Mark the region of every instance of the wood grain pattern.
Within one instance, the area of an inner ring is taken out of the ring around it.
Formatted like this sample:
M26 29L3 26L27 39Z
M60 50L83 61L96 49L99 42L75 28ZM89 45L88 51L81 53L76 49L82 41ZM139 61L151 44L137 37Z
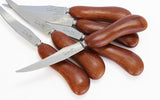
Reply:
M111 23L105 22L101 23L103 22L90 21L92 20L79 19L81 20L77 20L76 27L78 30L87 35L89 35L89 34L94 32L98 30L100 30L104 28L109 26ZM133 47L137 46L138 42L139 42L139 38L137 34L136 33L132 33L132 34L127 35L117 38L115 41L125 46L129 47Z
M87 92L89 88L90 84L90 81L88 75L80 68L74 64L66 60L67 61L62 61L58 63L51 65L51 67L60 73L68 83L73 92L78 95L81 95ZM54 48L49 45L43 43L38 47L38 51L41 58L44 59L44 58L49 56L55 53L57 51Z
M99 57L100 56L92 52L85 50L82 51L71 57L73 58L82 66L89 76L93 79L98 79L102 77L105 71L105 66L103 60ZM58 31L56 31L52 33L52 40L55 46L59 49L61 49L62 48L73 44L76 43L76 42L66 35Z
M108 44L114 40L122 36L127 35L133 33L139 32L145 30L147 28L147 24L146 20L142 17L138 15L128 15L128 16L121 18L122 19L116 21L107 27L92 33L92 34L89 35L85 37L85 40L89 48L90 47L100 47L104 46Z
M115 46L111 44L108 45L100 48L94 48L93 50L100 54L101 55L108 58L112 60L118 64L125 70L130 74L135 76L139 75L143 72L144 66L143 62L139 56L134 53L130 51L117 46Z
M121 18L122 18L127 15L128 15L132 14L127 10L123 8L119 7L94 7L80 6L77 6L70 8L70 13L74 18L79 19L84 19L99 20L105 20L114 22L115 21Z

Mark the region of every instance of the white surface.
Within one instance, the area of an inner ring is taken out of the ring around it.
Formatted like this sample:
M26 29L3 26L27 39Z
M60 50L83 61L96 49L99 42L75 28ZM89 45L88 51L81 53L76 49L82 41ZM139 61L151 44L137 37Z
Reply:
M160 50L159 44L160 42L159 36L160 18L159 10L160 8L158 0L14 0L17 4L32 5L51 5L64 6L71 7L77 5L100 6L118 6L123 7L129 10L134 14L138 14L143 16L147 19L148 23L148 27L146 31L139 33L140 41L137 47L132 49L131 50L138 54L143 60L145 65L144 72L140 76L136 77L131 76L116 64L113 62L105 58L104 59L106 66L106 71L104 75L101 79L97 80L91 80L90 90L85 95L79 96L75 95L70 89L68 85L64 79L55 71L48 67L38 70L34 72L24 73L16 73L15 70L37 61L41 59L38 57L37 49L27 42L22 38L0 17L0 31L1 29L0 44L1 47L0 52L0 80L1 78L0 87L0 100L99 100L97 99L106 100L147 100L159 100L160 98L159 94L160 90L160 62L159 64ZM7 11L11 14L18 20L28 27L39 36L42 41L52 44L49 36L45 35L31 27L30 25L25 22L12 11L6 8ZM6 3L5 0L1 0L0 4L1 3Z

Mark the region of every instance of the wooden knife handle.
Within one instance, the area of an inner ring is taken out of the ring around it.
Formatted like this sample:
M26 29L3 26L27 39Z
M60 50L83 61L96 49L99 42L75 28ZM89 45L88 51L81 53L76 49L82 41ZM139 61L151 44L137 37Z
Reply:
M86 51L88 50L84 50L80 52L73 56L72 57L82 66L89 76L93 79L98 79L102 77L105 71L105 66L103 61L100 57L100 56L92 52ZM55 46L59 49L61 49L62 48L73 44L77 42L74 41L69 37L61 32L57 31L56 31L52 33L52 40Z
M100 48L94 48L93 50L100 54L101 55L110 59L114 61L127 71L130 74L136 76L142 73L144 68L143 62L139 56L134 53L130 51L117 46L115 46L111 44L108 45Z
M52 69L53 68L61 74L65 79L68 83L73 92L78 95L81 95L87 92L89 88L90 84L90 81L88 75L80 68L74 64L66 60L67 61L62 61L58 63L51 65ZM56 50L52 47L49 45L43 43L38 47L38 51L41 58L44 59L44 58L49 56L56 52Z
M85 40L89 48L90 47L100 47L104 46L108 44L114 40L122 36L127 35L133 33L139 32L145 30L147 28L147 24L146 20L142 17L138 15L129 15L127 16L122 18L116 21L107 27L92 33L92 34L89 35L85 37Z
M87 35L88 35L98 30L100 30L104 28L109 26L111 23L107 22L98 22L90 20L83 19L79 19L78 21L77 19L76 27L78 30Z
M70 13L74 18L79 19L84 19L99 20L105 20L114 22L115 21L127 15L128 15L132 14L127 10L123 8L119 7L94 7L80 6L77 6L70 8Z
M98 30L100 30L104 28L109 26L111 23L105 22L106 23L102 22L97 22L89 20L81 19L79 20L77 20L76 27L78 30L87 35L89 35L89 34L94 32ZM132 33L132 34L127 35L117 38L115 41L122 44L123 45L129 47L134 47L138 44L139 40L139 38L137 34L136 33Z

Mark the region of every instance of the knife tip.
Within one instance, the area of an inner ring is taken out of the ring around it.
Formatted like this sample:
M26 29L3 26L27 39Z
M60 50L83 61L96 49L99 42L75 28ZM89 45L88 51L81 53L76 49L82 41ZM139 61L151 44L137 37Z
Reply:
M30 68L26 67L25 68L19 69L14 72L18 72L17 73L23 72L27 72L34 71L36 69L32 69L29 67Z
M14 72L19 73L24 72L28 72L28 70L24 68L22 69L17 70Z
M15 72L17 73L24 72L26 71L16 70Z

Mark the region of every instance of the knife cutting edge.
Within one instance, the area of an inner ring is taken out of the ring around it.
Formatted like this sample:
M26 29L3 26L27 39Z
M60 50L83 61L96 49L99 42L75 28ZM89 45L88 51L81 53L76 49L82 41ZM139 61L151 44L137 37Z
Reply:
M90 35L85 37L84 40L72 45L68 47L63 48L63 53L59 54L59 58L64 59L65 59L75 54L84 49L85 46L94 47L101 47L108 44L109 43L115 39L121 36L129 34L136 32L142 31L147 28L147 23L145 19L143 17L136 15L129 15L131 16L127 16L115 22L111 25L108 27L93 33L93 34ZM40 29L41 31L43 28L47 28L47 30L46 32L49 33L53 28L57 29L54 26L56 24L52 24L53 26L54 27L49 26L49 28L46 27L48 27L48 22L46 25L46 22L39 18L36 18L39 16L30 16L30 14L36 15L32 13L34 12L29 12L20 7L10 0L7 0L8 4L22 17L26 20L32 25ZM57 62L62 60L57 59L58 54L55 58L54 56L55 54L52 55L42 60L24 68L25 69L19 70L21 71L25 70L25 71L29 70L29 71L41 68L45 66L47 66L51 64L55 64L52 62ZM70 31L74 29L71 26L68 32L68 27L66 26L67 27L59 30L58 31L65 33L67 33L67 35L73 33ZM64 25L59 25L58 28L60 27L64 27ZM69 53L69 50L73 50L75 52L70 51ZM75 48L77 46L80 48ZM83 36L79 37L82 38L82 37ZM49 29L50 27L50 30L48 30ZM81 45L82 44L84 45Z

